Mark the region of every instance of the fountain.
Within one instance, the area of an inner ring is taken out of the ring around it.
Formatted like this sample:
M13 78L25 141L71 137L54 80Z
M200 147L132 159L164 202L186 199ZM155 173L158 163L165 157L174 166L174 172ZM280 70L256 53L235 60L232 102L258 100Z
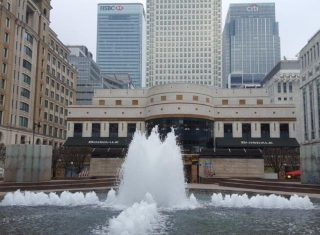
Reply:
M22 231L28 231L28 233L52 233L51 227L62 230L66 233L93 234L148 234L152 233L163 234L210 234L214 232L228 234L238 231L245 233L263 232L268 233L286 233L299 234L308 231L312 234L320 233L320 213L318 200L313 202L307 197L293 196L289 198L273 195L268 196L256 195L252 196L236 194L226 195L219 193L210 194L201 192L189 195L185 188L182 156L179 147L176 143L176 138L173 132L169 133L164 141L161 141L158 133L155 128L149 137L139 132L135 133L120 173L121 182L117 191L111 189L107 195L98 195L94 192L84 193L80 192L76 193L64 192L60 194L54 193L44 193L20 192L8 193L0 203L0 230L9 233L18 233ZM301 214L308 219L302 219ZM25 209L21 210L22 205Z

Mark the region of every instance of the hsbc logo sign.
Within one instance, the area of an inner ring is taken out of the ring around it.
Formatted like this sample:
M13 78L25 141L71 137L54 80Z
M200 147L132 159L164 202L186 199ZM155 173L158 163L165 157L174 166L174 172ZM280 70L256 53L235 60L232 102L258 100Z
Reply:
M112 5L110 6L102 6L101 5L100 10L105 11L122 11L124 8L124 6L120 5Z
M247 11L250 12L258 12L259 11L259 7L256 5L252 5L248 7L247 6Z

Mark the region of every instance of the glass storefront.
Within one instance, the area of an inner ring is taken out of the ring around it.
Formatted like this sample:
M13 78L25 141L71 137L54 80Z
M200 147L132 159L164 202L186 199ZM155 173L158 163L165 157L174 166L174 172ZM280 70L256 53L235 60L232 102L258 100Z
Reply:
M146 128L149 135L152 129L157 125L161 138L165 138L168 132L173 128L177 136L178 143L182 146L184 151L199 152L203 148L213 148L214 126L214 122L210 120L203 119L181 118L166 118L162 119L158 119L150 120L146 122Z

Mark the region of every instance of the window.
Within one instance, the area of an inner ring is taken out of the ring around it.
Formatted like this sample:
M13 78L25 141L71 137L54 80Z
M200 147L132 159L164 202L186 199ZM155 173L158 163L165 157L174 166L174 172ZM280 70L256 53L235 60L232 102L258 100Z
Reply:
M10 28L10 19L8 18L6 18L6 23L5 23L7 28Z
M24 127L27 128L28 126L28 118L20 116L19 117L19 123L20 127Z
M99 100L99 105L105 105L105 100Z
M2 73L5 74L7 73L7 64L3 63L2 68Z
M25 40L29 42L31 44L33 44L33 38L29 33L25 32Z
M0 105L3 105L4 103L4 95L0 95Z
M285 81L283 84L283 92L286 93L287 93L287 83Z
M20 110L25 112L29 112L29 105L27 103L21 102L20 103Z
M245 105L246 104L246 100L242 99L239 100L239 105Z
M100 137L101 124L99 123L92 123L92 137Z
M230 123L225 123L224 126L224 137L227 138L232 138L233 136L232 124Z
M263 100L262 99L258 99L257 101L257 105L263 105Z
M132 105L138 105L139 104L138 100L132 100Z
M21 88L21 90L20 95L29 99L30 97L30 91L24 88Z
M83 125L82 123L75 123L74 126L74 137L82 137Z
M315 139L315 118L316 120L315 115L315 107L314 102L315 104L314 99L314 87L312 82L309 86L310 104L310 116L311 132L311 139Z
M289 138L289 124L287 123L283 124L280 124L280 138Z
M4 41L5 43L9 43L9 35L10 34L6 33L4 35Z
M176 100L183 100L183 95L176 95Z
M31 59L32 57L32 51L28 46L24 46L24 50L25 54L29 56Z
M116 100L115 103L117 105L122 105L122 100Z
M32 67L31 63L26 60L23 60L23 67L30 71L31 71Z
M293 91L293 87L292 82L289 82L289 93L292 93Z
M161 101L166 101L166 96L161 96Z
M198 96L193 96L193 101L198 101Z
M251 124L249 123L243 123L242 126L242 138L249 139L247 138L251 138Z
M210 98L206 98L206 103L210 103Z
M127 133L127 137L132 138L136 130L136 123L128 123Z
M3 57L6 58L8 57L8 48L4 48L3 51Z
M223 101L222 99L222 105L228 105L228 100L224 99Z
M31 83L31 77L23 73L22 76L22 78L23 82L30 85Z
M278 83L278 93L281 93L281 83Z
M270 124L261 124L261 138L270 138Z
M118 123L110 123L109 128L109 136L112 138L117 138L118 136Z

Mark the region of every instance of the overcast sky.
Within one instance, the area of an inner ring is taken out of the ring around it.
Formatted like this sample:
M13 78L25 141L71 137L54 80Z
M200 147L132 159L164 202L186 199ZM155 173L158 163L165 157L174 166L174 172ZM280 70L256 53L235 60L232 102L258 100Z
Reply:
M320 28L320 0L276 0L272 1L268 0L222 0L223 4L223 24L230 3L276 2L276 17L280 27L281 47L281 51L282 57L293 58L297 55L300 50L307 42ZM97 3L106 3L139 2L145 4L145 0L126 0L128 1L112 0L52 0L51 22L51 26L58 35L60 40L65 44L70 45L86 45L95 57L96 51Z

